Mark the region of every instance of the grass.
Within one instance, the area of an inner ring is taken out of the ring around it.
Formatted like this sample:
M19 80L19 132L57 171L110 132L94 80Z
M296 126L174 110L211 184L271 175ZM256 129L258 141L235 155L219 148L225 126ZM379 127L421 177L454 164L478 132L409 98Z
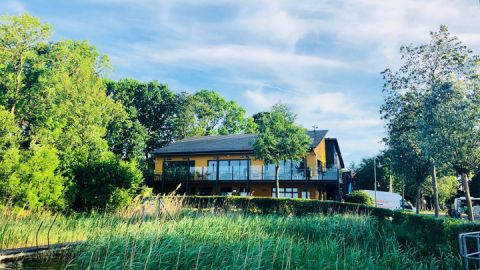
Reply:
M50 243L61 242L86 241L70 254L67 268L72 269L461 269L461 260L454 254L444 254L439 257L421 255L418 250L400 245L392 233L385 231L377 219L369 216L347 215L334 215L328 216L314 215L301 217L272 215L268 216L244 215L227 212L208 212L180 211L175 202L167 202L167 207L174 206L176 210L172 211L177 221L175 222L164 216L158 219L153 213L136 208L113 214L75 214L67 216L58 215L50 233ZM25 213L15 214L4 212L0 214L0 249L35 245L35 235L40 223L44 224L39 234L39 244L46 244L48 229L56 217L48 213L40 214ZM145 212L147 218L141 218Z
M181 218L177 223L152 221L144 223L141 227L132 227L124 231L117 231L88 242L77 251L80 255L71 262L71 268L92 269L440 269L453 269L459 267L459 259L449 255L443 258L423 257L413 249L402 248L393 236L378 229L376 218L353 216L280 217L276 216L245 216L228 214L219 216L207 215Z

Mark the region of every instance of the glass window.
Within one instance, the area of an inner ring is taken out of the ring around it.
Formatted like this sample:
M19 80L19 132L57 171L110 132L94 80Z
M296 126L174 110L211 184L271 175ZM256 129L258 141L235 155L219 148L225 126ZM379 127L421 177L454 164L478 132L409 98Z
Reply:
M275 165L273 164L269 164L264 166L264 180L275 180Z
M207 175L207 179L210 180L216 180L217 168L217 161L215 160L211 160L209 161L208 162Z
M186 180L189 176L189 170L190 167L194 167L194 161L164 161L163 166L163 175L165 180L176 181L182 181Z
M280 198L298 198L298 188L280 188L279 190L279 194ZM276 188L272 188L272 197L276 197Z
M248 180L249 164L249 160L218 160L218 172L219 180ZM208 180L216 180L216 172L217 174L216 168L217 160L208 161Z
M219 180L232 180L233 177L232 170L231 166L229 165L230 161L228 160L220 160L219 163Z

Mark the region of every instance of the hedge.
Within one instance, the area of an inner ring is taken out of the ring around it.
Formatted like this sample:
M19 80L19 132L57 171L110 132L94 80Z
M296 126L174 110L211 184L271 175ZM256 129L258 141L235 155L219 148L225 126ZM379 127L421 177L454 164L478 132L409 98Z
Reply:
M299 216L311 214L321 214L325 215L334 214L352 214L369 215L378 218L379 229L387 230L396 236L399 242L408 245L412 245L418 248L425 255L442 255L453 251L458 252L458 234L465 232L480 231L480 224L466 221L448 218L435 218L432 216L418 215L411 213L392 210L351 203L343 203L335 201L328 201L297 199L278 198L245 197L203 196L188 196L185 201L187 206L200 209L212 208L226 210L241 211L246 214L271 214L294 215Z

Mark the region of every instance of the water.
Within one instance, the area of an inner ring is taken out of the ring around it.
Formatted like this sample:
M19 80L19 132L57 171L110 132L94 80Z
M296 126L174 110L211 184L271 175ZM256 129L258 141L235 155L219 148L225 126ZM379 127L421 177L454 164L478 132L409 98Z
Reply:
M22 260L11 262L0 263L0 269L36 270L60 270L65 268L69 262L69 258L59 256L55 257L39 258L27 258Z

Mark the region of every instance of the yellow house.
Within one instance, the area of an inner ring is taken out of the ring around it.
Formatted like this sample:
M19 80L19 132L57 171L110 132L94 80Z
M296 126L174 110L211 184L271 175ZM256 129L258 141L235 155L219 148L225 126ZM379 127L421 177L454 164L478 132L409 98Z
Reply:
M170 193L180 186L177 192L190 195L246 195L266 197L271 197L276 195L274 164L265 165L261 160L254 159L253 146L256 134L239 134L232 135L207 136L187 138L173 143L162 148L156 149L152 153L155 158L155 184L162 193ZM286 160L280 164L280 196L290 198L304 198L338 200L346 189L348 178L343 172L344 164L337 140L333 138L326 138L327 130L318 130L314 131L308 131L308 135L313 139L306 156L301 160L297 161Z

